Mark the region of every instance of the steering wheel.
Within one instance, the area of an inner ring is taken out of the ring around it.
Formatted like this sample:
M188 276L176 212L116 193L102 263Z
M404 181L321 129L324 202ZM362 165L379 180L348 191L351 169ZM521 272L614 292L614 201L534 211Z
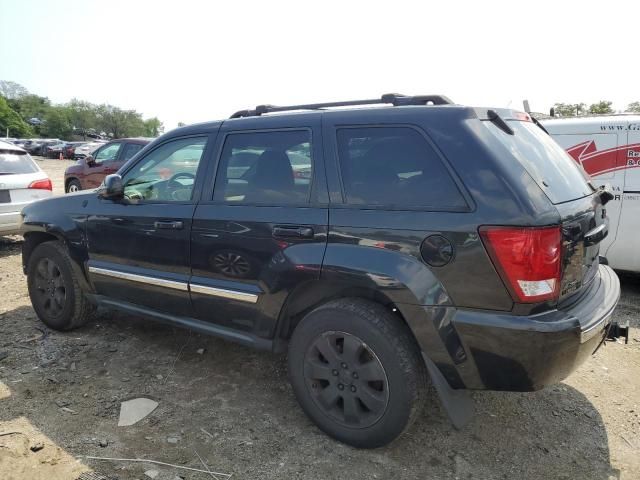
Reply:
M192 174L187 172L179 172L172 176L167 182L167 187L172 188L183 188L186 186L176 181L179 178L189 178L195 180L195 175Z

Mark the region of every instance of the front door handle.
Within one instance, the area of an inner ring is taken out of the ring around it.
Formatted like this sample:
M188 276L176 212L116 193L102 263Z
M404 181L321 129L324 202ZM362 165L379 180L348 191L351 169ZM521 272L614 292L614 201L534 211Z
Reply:
M165 229L178 230L183 229L183 222L181 221L155 221L153 226L157 229Z
M313 238L314 234L314 230L310 227L300 226L294 226L288 225L286 226L275 226L272 231L274 237L295 238Z

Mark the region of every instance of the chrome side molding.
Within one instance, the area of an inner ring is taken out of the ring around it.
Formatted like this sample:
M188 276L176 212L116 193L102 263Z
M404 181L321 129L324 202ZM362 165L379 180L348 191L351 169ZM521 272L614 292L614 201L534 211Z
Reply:
M225 298L256 304L258 299L258 295L250 293L205 286L191 283L190 288L191 292Z
M141 283L183 291L189 291L195 293L230 299L255 304L258 300L258 295L256 294L239 291L213 287L190 283L164 279L143 275L102 268L99 267L89 266L89 272L95 274Z

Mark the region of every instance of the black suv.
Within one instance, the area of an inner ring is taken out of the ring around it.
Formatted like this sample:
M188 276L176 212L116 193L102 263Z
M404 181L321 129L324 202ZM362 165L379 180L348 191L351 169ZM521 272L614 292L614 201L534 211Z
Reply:
M287 351L291 382L302 408L324 432L358 448L382 446L400 435L417 415L430 378L455 425L464 424L470 410L467 389L531 391L561 380L597 349L607 334L620 291L618 278L599 254L599 243L608 234L604 204L611 194L595 188L572 159L525 113L502 109L473 108L452 104L446 97L387 95L380 99L285 107L261 106L234 114L230 119L178 128L153 141L97 190L40 201L23 209L23 264L34 309L45 325L65 331L84 324L98 305L167 322L267 350ZM375 104L366 108L330 108Z

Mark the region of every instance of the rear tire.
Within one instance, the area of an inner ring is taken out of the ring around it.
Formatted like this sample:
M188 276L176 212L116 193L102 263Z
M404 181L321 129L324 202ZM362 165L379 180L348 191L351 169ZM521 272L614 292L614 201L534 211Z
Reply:
M387 309L380 304L356 298L349 298L329 302L306 315L296 328L290 341L288 359L289 373L294 392L305 413L327 434L347 444L361 448L374 448L386 445L402 434L414 421L424 402L427 384L427 373L419 349L408 327Z
M73 274L69 257L65 247L57 241L43 243L37 246L30 256L27 269L28 290L34 310L42 322L49 327L56 330L70 330L84 325L92 316L95 311L95 306L86 298Z
M68 182L66 189L66 193L76 192L82 190L82 187L80 183L77 179L72 179L72 180Z

